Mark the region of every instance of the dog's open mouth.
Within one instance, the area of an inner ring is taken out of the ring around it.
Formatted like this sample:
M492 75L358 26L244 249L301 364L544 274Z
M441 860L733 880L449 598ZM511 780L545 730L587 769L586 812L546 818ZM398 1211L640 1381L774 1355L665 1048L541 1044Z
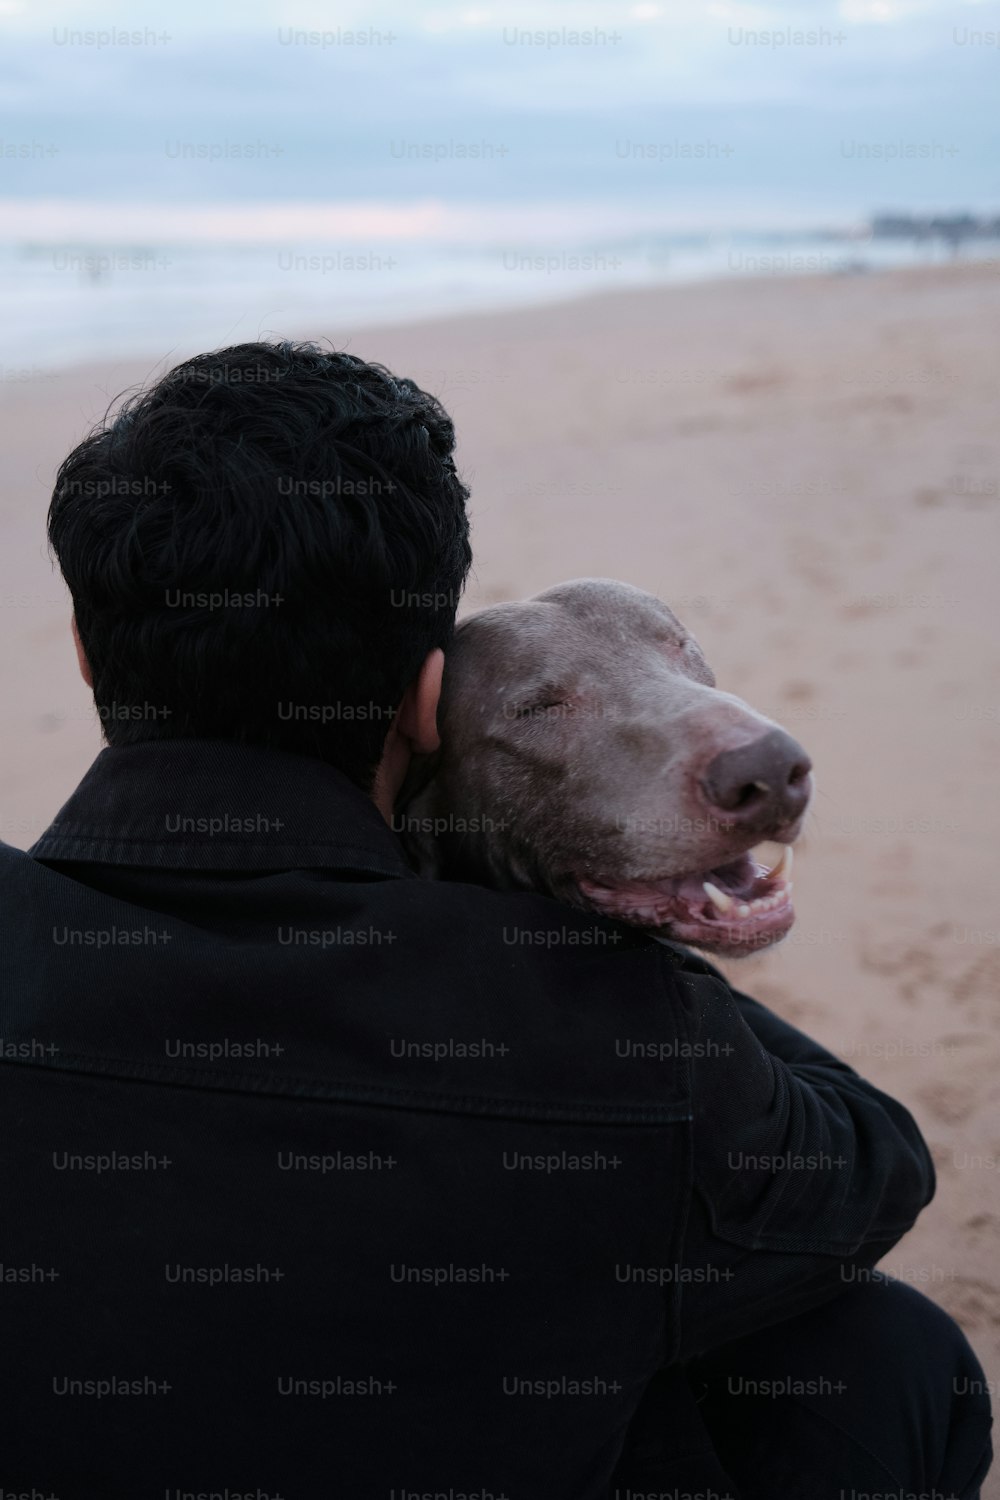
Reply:
M778 861L770 869L756 861L749 850L731 861L700 873L610 885L581 878L578 888L587 904L607 915L687 943L733 954L768 946L783 937L793 925L795 916L791 898L792 849L786 844Z

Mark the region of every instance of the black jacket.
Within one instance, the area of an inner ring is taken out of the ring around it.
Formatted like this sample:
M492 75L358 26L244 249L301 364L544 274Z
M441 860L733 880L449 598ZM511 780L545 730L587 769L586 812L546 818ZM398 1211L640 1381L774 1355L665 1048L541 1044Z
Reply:
M641 1396L658 1370L838 1293L846 1267L874 1264L911 1224L934 1190L930 1159L910 1115L832 1055L728 984L695 955L539 896L418 880L374 805L338 773L311 759L224 743L182 742L104 750L50 828L28 854L0 844L0 1032L3 1162L0 1180L0 1484L69 1500L133 1500L201 1492L305 1499L433 1494L536 1500L595 1500L608 1494Z

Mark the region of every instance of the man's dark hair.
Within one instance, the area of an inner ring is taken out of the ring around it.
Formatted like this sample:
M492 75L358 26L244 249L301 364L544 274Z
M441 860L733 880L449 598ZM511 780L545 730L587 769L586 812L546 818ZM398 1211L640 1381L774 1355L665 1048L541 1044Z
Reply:
M369 791L394 711L430 649L447 646L471 560L465 487L455 471L453 423L435 398L376 364L309 343L257 342L198 356L174 368L149 389L129 397L70 454L60 468L48 516L49 539L72 595L78 630L93 675L95 701L109 745L159 737L239 740L320 757Z

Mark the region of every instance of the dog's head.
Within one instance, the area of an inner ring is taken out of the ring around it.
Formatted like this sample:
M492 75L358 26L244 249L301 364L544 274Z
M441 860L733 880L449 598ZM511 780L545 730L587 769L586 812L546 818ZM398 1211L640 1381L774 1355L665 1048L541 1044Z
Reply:
M811 764L805 752L780 726L719 689L696 641L665 604L643 591L612 580L584 579L559 585L527 601L489 607L461 623L447 660L440 715L442 751L408 783L395 821L423 873L505 887L532 888L680 941L730 955L754 951L785 936L794 921L786 856L768 872L751 857L753 847L766 839L790 846L800 831L811 793Z

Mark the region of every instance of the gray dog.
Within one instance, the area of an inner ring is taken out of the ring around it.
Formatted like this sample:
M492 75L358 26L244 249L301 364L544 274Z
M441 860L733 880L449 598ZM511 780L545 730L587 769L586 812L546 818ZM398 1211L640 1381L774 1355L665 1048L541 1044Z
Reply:
M440 714L442 750L413 767L394 820L420 874L505 888L529 888L647 929L658 936L733 956L757 950L785 936L793 924L789 846L769 871L750 858L753 845L765 840L791 845L800 831L812 790L811 763L804 750L781 727L717 687L700 648L669 608L644 591L613 580L585 579L560 584L526 601L493 606L462 621L447 658Z

